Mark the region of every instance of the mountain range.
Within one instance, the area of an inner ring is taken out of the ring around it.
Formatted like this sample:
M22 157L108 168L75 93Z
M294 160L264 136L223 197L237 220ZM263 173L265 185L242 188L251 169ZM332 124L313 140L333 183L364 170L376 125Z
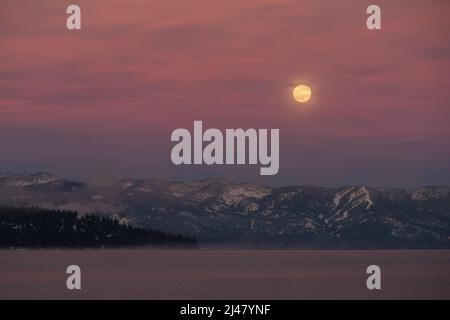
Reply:
M264 186L248 183L237 183L220 179L209 179L185 182L156 179L123 179L101 184L67 180L45 172L35 173L10 173L0 174L0 205L20 207L36 206L45 208L76 211L80 214L91 213L111 216L123 223L143 228L154 228L162 231L196 237L201 245L208 246L224 246L290 248L450 248L450 186L420 187L411 190L388 188L374 188L366 186L349 186L334 188L307 185L279 187Z

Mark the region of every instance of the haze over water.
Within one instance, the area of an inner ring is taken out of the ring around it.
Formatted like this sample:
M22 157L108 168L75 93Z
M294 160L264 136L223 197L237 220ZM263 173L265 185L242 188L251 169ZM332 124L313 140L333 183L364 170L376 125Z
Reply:
M0 299L450 299L450 250L375 251L270 251L218 250L171 250L138 249L128 250L0 250ZM72 264L80 265L82 272L82 291L70 291L66 289L66 267ZM366 267L372 264L380 265L382 272L382 289L370 291L366 287Z

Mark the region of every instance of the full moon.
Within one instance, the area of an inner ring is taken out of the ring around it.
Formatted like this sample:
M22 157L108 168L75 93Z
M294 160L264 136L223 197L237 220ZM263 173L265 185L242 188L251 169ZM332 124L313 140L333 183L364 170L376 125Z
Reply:
M297 86L296 86L293 91L293 96L295 100L302 103L305 102L309 101L311 97L311 88L305 85L301 84Z

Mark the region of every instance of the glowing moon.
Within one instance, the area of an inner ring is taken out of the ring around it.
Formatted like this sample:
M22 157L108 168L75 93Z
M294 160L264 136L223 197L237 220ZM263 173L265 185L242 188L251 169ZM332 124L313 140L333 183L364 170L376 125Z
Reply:
M311 88L307 86L302 84L297 86L296 86L293 91L293 96L296 101L303 103L309 101L311 97Z

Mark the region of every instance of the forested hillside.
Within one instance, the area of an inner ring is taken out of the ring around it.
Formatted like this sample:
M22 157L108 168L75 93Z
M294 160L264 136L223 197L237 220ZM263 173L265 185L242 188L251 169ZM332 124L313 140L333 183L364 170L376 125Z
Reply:
M53 247L70 248L83 248L145 246L195 246L195 239L166 233L154 230L138 228L133 226L121 224L115 219L105 216L98 216L90 214L81 216L77 212L53 210L38 208L26 208L0 207L0 247L20 247L43 248Z

